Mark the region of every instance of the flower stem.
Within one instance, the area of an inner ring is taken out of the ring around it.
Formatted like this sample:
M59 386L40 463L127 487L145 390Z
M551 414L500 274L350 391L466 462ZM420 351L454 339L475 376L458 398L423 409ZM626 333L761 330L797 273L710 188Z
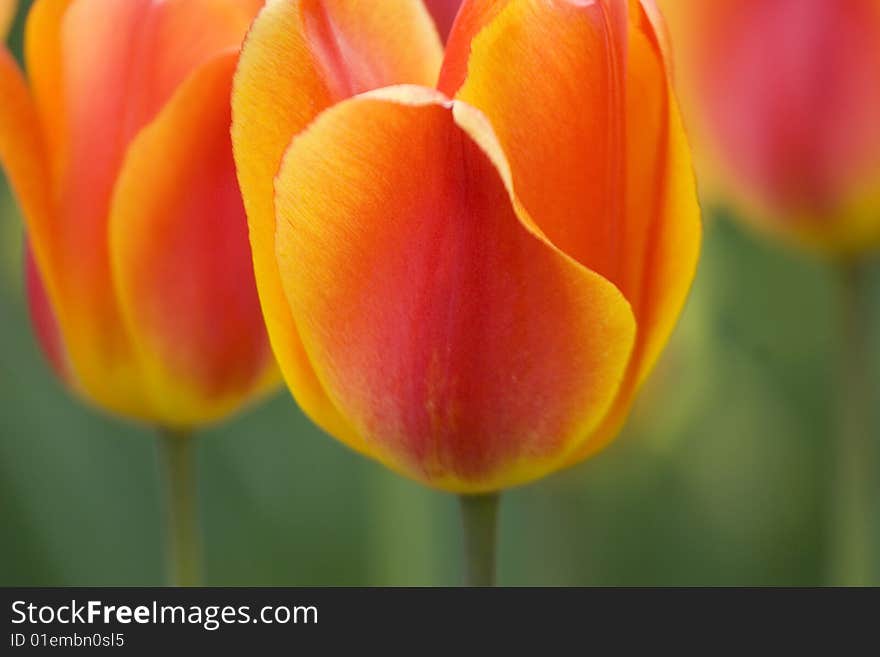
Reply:
M464 539L465 585L475 587L495 587L498 513L500 498L499 493L459 496Z
M186 587L199 586L201 578L201 548L197 493L196 462L196 443L194 438L186 432L162 430L159 437L159 450L165 473L166 534L169 584L173 586Z
M839 359L836 394L838 399L837 435L833 436L833 460L831 542L831 583L838 586L863 586L877 583L874 561L880 556L875 524L880 507L878 436L872 429L872 406L871 343L870 316L872 307L869 296L869 272L866 262L846 262L839 266L840 295Z

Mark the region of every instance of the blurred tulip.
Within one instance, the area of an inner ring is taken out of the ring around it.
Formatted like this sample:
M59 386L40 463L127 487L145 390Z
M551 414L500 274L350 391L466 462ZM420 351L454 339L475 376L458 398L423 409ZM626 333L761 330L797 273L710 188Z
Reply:
M462 0L425 0L425 3L429 10L433 18L442 39L445 43L448 37L458 11L462 3Z
M343 100L348 96L390 83L434 83L441 53L419 2L385 1L381 11L354 1L327 3L319 21L308 13L309 4L279 0L262 11L243 50L233 95L233 140L251 228L258 284L272 341L289 386L306 412L331 434L394 469L431 486L462 493L492 491L528 481L584 458L611 440L670 333L686 297L698 257L700 225L688 152L668 84L663 51L647 3L616 1L475 0L465 3L450 40L438 91L420 86L395 86Z
M692 124L707 195L733 203L744 217L755 220L761 227L831 253L855 254L880 244L880 45L880 3L873 0L659 0L668 17L687 122Z
M26 24L27 82L8 52L0 51L0 154L27 224L26 281L35 330L57 373L83 398L112 412L168 428L183 429L220 419L274 386L277 376L262 320L252 268L245 215L236 179L229 135L231 82L243 36L262 3L258 0L36 0Z
M0 0L0 40L5 39L14 20L15 15L18 3L18 0Z
M872 296L867 260L880 244L880 1L868 0L660 0L669 18L671 39L676 49L677 76L689 124L693 129L705 196L732 204L737 214L764 230L828 255L837 272L839 327L836 377L837 423L828 450L829 582L838 585L875 585L880 575L877 522L878 459L872 386L877 379L868 356L875 331L871 323Z

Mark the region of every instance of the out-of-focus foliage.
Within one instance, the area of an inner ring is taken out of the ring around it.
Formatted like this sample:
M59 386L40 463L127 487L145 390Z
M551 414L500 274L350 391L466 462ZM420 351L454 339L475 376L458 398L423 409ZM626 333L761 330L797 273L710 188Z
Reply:
M821 263L754 242L718 211L708 210L703 262L688 308L660 366L642 395L623 435L605 453L580 466L505 496L502 512L500 583L508 585L697 585L822 584L833 383L831 375L835 346L833 278ZM459 583L459 533L456 500L404 480L323 436L302 416L285 393L231 422L200 435L201 498L207 551L207 582L212 585L443 585ZM163 583L160 503L154 442L150 431L92 412L70 398L51 374L32 339L21 288L21 223L4 182L0 182L0 521L0 585L155 585ZM20 53L21 16L11 38Z

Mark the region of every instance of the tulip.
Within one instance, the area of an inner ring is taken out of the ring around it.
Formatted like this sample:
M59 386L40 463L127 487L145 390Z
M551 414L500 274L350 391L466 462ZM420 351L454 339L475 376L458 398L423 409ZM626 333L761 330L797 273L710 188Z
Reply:
M235 177L230 140L228 98L240 42L260 3L255 0L180 0L157 3L146 0L38 0L27 20L27 83L6 51L0 60L0 85L5 103L0 108L0 154L27 221L26 281L35 329L43 347L64 382L80 397L108 411L166 428L186 429L219 420L269 389L275 382L273 361L262 322L250 258L245 215Z
M26 23L27 80L7 51L0 51L0 156L26 220L26 285L35 332L57 374L80 398L103 409L178 434L222 419L275 387L277 374L261 315L248 243L246 218L236 178L229 133L231 84L243 36L262 3L256 0L36 0Z
M270 337L288 386L306 413L333 436L396 471L433 487L463 495L471 516L491 517L491 494L576 463L605 446L617 434L636 393L661 352L685 301L699 255L700 225L688 150L668 81L657 13L650 3L618 1L474 0L463 3L439 75L440 49L420 2L388 0L370 6L339 0L312 14L312 3L277 0L262 10L243 49L233 92L233 144L250 227L257 280Z
M876 373L870 371L872 291L866 263L880 245L880 3L874 0L661 0L669 15L671 39L677 50L677 79L684 101L685 115L694 133L705 196L731 204L739 216L765 232L822 255L833 265L839 282L840 335L833 341L840 351L836 385L840 415L832 446L831 505L830 579L837 584L880 584L880 531L877 527L880 463L873 418Z
M778 236L826 253L850 257L880 245L880 83L880 5L874 0L714 0L660 0L669 18L686 118L698 137L695 143L707 195L728 202L755 225Z

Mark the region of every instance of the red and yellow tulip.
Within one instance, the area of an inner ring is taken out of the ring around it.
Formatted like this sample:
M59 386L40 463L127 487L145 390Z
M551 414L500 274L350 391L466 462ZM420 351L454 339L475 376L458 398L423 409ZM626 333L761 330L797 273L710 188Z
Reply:
M668 15L686 118L695 132L694 144L706 195L729 203L762 228L829 253L849 255L880 246L880 2L870 0L660 0Z
M26 283L36 333L60 377L84 399L114 413L171 428L185 428L218 420L273 387L277 376L260 312L247 237L247 225L236 178L229 134L231 82L243 36L263 2L252 0L36 0L26 23L26 79L7 50L0 51L0 157L27 221Z
M617 434L635 395L668 338L687 295L698 257L700 226L688 150L670 89L657 12L649 1L472 0L464 4L444 55L421 1L274 0L261 12L244 46L233 90L233 143L250 226L257 281L271 341L288 384L304 411L333 436L400 472L437 488L466 493L491 491L529 481L580 460L607 444Z

